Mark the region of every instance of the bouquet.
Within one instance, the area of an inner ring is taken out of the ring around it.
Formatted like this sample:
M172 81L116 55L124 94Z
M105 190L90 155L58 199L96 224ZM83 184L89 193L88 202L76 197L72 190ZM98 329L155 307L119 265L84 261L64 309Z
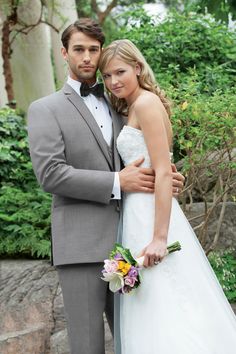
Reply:
M141 271L143 264L144 257L142 257L135 259L132 255L129 249L125 248L120 244L116 243L113 250L111 252L108 259L104 260L104 267L102 271L103 276L101 279L109 283L109 289L114 293L118 292L122 294L130 293L134 289L138 287L141 283ZM181 246L179 242L175 242L167 247L168 254L177 251L181 249Z

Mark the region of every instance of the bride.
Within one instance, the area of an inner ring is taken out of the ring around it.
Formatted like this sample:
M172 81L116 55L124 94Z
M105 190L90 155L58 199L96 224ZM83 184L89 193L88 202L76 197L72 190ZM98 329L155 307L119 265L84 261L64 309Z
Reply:
M127 193L124 198L122 241L123 245L129 248L134 256L144 256L144 269L142 275L142 284L129 295L120 296L120 333L121 347L118 351L124 354L234 354L236 350L236 322L234 314L200 245L176 199L172 197L171 161L172 131L170 120L170 109L168 101L156 84L153 73L142 55L130 40L119 40L111 43L103 52L100 62L100 68L106 87L110 93L112 104L119 113L128 113L128 120L117 140L118 151L126 166L141 156L146 157L142 166L154 168L155 174L155 194ZM167 255L167 245L179 240L182 247L182 251ZM120 181L122 189L122 172L120 172Z

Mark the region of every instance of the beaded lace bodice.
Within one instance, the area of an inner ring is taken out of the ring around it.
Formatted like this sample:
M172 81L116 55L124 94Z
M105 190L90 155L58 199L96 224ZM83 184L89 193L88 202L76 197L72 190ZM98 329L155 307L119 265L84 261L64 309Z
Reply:
M121 131L117 139L117 148L120 155L125 166L140 158L140 157L144 157L145 159L141 167L151 167L151 163L147 147L144 138L142 131L133 127L126 125ZM172 157L172 153L170 153L170 158Z

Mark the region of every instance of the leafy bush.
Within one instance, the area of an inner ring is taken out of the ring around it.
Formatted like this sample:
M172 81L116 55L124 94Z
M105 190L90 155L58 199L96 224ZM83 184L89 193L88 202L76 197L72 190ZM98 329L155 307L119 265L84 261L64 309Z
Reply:
M40 189L36 188L30 192L21 191L21 189L6 185L1 188L0 193L0 227L1 231L0 238L0 254L10 256L21 255L28 256L45 257L50 255L50 204L51 200L50 196L42 192Z
M221 89L233 87L235 83L236 59L236 34L229 31L225 25L216 21L212 16L208 15L197 14L193 12L172 12L166 17L164 21L157 23L146 14L143 9L134 9L121 17L126 19L125 24L122 28L115 36L115 38L126 38L132 40L142 52L155 73L157 80L164 89L171 84L180 87L181 83L189 73L191 69L195 69L198 73L201 92L213 92L219 85Z
M47 194L41 191L35 178L33 171L29 153L25 123L24 118L16 114L16 112L10 109L2 109L0 112L0 160L1 164L0 177L0 256L15 256L48 257L50 254L50 205L51 197Z
M233 249L222 252L214 252L210 253L209 257L208 257L211 264L224 291L227 298L231 303L236 302L236 262L235 253Z
M25 121L23 117L16 114L15 110L9 109L2 109L0 112L0 160L1 164L0 175L0 185L3 185L5 183L11 183L21 188L25 188L31 182L35 187L35 178L32 172L32 167L30 159L28 146L27 139L27 134L26 130Z

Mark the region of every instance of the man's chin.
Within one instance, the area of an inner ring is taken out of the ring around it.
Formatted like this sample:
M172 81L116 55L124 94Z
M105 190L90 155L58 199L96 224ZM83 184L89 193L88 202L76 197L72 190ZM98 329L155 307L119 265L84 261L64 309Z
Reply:
M81 81L86 81L96 79L96 72L94 73L95 72L91 73L91 72L89 73L79 73L78 76L78 80Z

